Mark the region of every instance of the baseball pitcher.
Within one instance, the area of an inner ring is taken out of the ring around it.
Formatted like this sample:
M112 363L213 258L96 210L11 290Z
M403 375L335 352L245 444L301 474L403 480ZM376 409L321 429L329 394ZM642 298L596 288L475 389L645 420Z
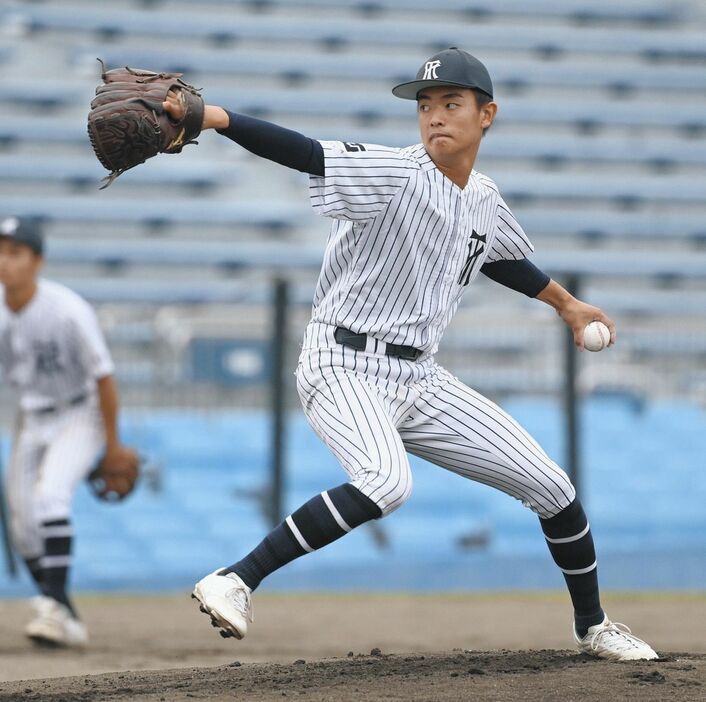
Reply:
M251 619L251 594L266 576L294 559L329 544L369 520L385 517L403 504L413 490L408 452L461 476L502 490L536 513L552 556L564 575L574 608L574 639L581 652L616 660L657 658L651 647L608 619L600 604L595 550L588 520L568 476L513 418L437 364L433 356L465 290L479 274L552 306L573 332L576 345L583 349L583 329L593 320L606 324L615 343L615 325L601 310L576 299L529 261L532 245L490 178L473 169L482 137L491 126L497 111L491 78L483 64L466 52L452 47L427 59L413 80L394 87L393 95L415 102L422 143L403 148L358 143L317 141L281 127L206 104L201 129L212 128L255 154L310 175L310 200L315 211L331 219L331 229L296 374L299 393L308 422L338 459L348 479L314 497L289 516L242 559L201 579L192 593L223 636L244 637ZM168 92L159 117L177 126L190 111L184 107L194 95L175 84ZM115 173L156 153L152 152L121 163L105 161ZM115 138L115 129L105 129L106 138Z

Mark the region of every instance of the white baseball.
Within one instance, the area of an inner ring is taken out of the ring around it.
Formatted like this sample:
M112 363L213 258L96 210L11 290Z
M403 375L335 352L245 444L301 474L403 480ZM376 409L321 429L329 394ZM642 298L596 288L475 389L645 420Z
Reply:
M600 351L607 347L610 341L610 332L607 326L603 323L599 321L593 321L587 325L584 331L584 346L586 350L594 352Z

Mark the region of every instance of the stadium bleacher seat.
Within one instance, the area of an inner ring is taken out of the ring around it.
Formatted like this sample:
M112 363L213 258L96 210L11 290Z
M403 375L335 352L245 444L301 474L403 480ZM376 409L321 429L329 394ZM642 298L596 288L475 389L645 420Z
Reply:
M524 98L509 96L503 99L503 107L498 119L501 124L568 124L580 128L610 126L628 126L663 127L671 130L706 129L706 115L700 102L686 102L676 111L671 104L662 101L656 103L652 97L610 102L610 110L606 110L605 105L591 98L571 99L554 98L534 101L530 106ZM242 112L255 115L308 115L320 117L347 115L368 120L388 118L414 118L414 107L410 102L396 99L390 95L388 89L364 90L360 89L333 93L322 88L287 89L256 86L244 86L236 89L216 88L209 90L209 102L227 107L236 107ZM0 99L11 101L48 101L53 104L90 103L90 93L81 100L81 91L72 83L54 80L49 91L43 83L30 83L20 86L10 81L0 81ZM65 83L67 94L60 92Z
M538 16L584 20L626 20L640 22L671 22L684 17L684 9L674 4L667 5L659 0L629 0L617 4L608 0L593 2L586 0L534 0L531 10ZM426 0L338 0L337 6L365 12L378 11L392 12L399 10L441 13L450 12L483 17L498 15L524 15L528 6L521 0L439 0L431 4ZM227 0L208 0L214 5L235 4L262 9L271 8L327 8L332 0L237 0L233 4Z
M270 228L286 227L306 214L310 214L310 209L306 203L294 204L282 201L274 202L210 202L205 208L202 201L183 200L176 209L172 202L163 200L111 199L111 207L106 207L104 202L94 197L45 197L40 200L22 196L0 197L0 211L13 213L24 216L35 216L53 220L108 222L158 223L179 221L204 224L219 223L224 224L237 223Z
M114 35L183 36L232 40L242 39L273 42L290 41L318 42L333 45L359 44L415 47L419 50L457 45L474 46L476 51L509 49L535 51L542 54L571 52L579 45L585 52L656 57L702 57L706 55L702 34L695 30L656 28L648 32L637 28L545 26L541 33L528 24L456 22L437 21L431 25L423 20L401 20L395 17L376 17L374 21L367 19L349 18L343 23L337 20L306 16L296 17L262 16L244 13L195 13L163 14L147 11L79 6L80 10L72 11L70 6L23 5L16 9L3 11L0 18L20 14L34 31L49 30L80 31Z
M554 166L586 162L593 163L638 164L662 169L687 164L701 164L706 162L706 146L702 141L666 135L635 142L616 135L604 134L587 135L566 133L525 135L512 133L504 133L496 138L494 134L484 142L480 158L484 161L491 160L495 161L524 159L547 163ZM85 125L75 119L28 116L23 118L7 117L0 122L0 143L34 143L38 142L87 144ZM394 129L383 126L350 125L334 127L300 118L289 126L316 138L327 140L345 139L365 143L374 143L395 146L405 146L420 141L416 125ZM239 158L243 152L234 148L231 153L234 158ZM232 169L228 174L229 179L234 175Z
M75 185L88 185L97 183L108 174L93 156L71 158L46 156L36 156L30 160L25 157L0 155L0 179L9 179L15 181L60 181ZM211 163L191 161L188 168L174 168L172 164L164 159L156 159L142 167L131 170L121 176L127 182L137 183L143 186L153 184L177 185L202 188L216 186L226 176L231 184L236 180L236 174Z
M169 48L90 46L75 50L72 60L81 65L94 65L96 55L100 55L108 66L149 66L156 70L213 75L221 74L277 77L293 80L319 79L324 78L340 80L351 79L394 82L405 80L418 57L410 51L390 56L352 52L326 54L324 61L318 52L277 53L245 50L222 52L206 49L185 49L176 54ZM539 60L520 62L513 58L489 58L486 63L501 96L505 87L538 87L593 88L635 90L701 91L706 87L706 74L700 68L692 66L654 65L647 71L639 64L564 58L550 63Z
M56 262L62 260L112 264L121 262L157 265L191 264L231 268L241 266L306 268L319 266L321 259L321 246L266 244L236 242L174 241L166 248L161 241L145 240L116 240L100 239L92 242L66 239L54 241L51 254ZM617 272L623 275L697 275L706 272L706 253L686 253L671 256L667 262L659 251L635 252L615 252L607 262L602 251L586 252L577 262L573 252L545 251L537 255L549 271L565 270L608 275Z

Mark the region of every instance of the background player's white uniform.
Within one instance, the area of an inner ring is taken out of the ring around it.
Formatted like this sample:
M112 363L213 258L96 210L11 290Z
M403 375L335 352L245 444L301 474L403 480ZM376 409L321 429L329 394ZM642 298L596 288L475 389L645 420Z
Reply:
M68 566L70 556L45 556L42 551L44 539L66 535L67 525L41 527L46 524L69 519L72 498L77 485L92 469L104 446L104 427L98 404L96 380L112 374L114 366L93 310L81 297L62 285L39 279L36 293L30 302L16 314L7 307L0 287L0 361L6 379L17 389L19 396L18 419L6 481L13 545L26 560L40 557L40 567L45 568Z
M519 499L543 518L554 516L572 502L576 492L565 474L509 415L436 364L432 358L466 288L486 261L523 259L534 248L500 196L493 181L474 170L463 190L442 174L421 144L403 149L323 141L326 176L311 176L311 199L315 210L334 219L297 373L299 393L310 424L338 458L354 485L386 514L401 505L411 492L412 478L406 452L410 452L461 475L497 488ZM336 326L368 335L366 350L349 349L334 339ZM411 346L422 352L416 361L385 355L386 344Z

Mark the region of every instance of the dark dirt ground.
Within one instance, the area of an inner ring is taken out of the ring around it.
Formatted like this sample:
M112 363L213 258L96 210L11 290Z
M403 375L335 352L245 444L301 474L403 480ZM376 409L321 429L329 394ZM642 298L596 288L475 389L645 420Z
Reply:
M660 653L662 660L654 662L612 663L581 656L567 649L572 645L569 601L564 593L513 593L425 595L397 594L258 594L255 603L255 621L246 640L221 639L185 593L177 596L84 596L77 601L91 634L91 646L84 652L35 649L21 634L29 612L25 601L0 600L0 701L78 702L139 700L147 702L183 702L187 700L281 700L285 698L320 701L403 700L501 700L505 701L602 700L706 701L706 597L702 595L607 595L603 602L612 619L625 622Z
M491 701L538 700L549 702L601 699L655 701L703 701L706 697L706 655L668 654L660 661L621 663L604 662L567 651L500 651L496 652L458 651L440 654L387 655L376 650L372 654L314 661L299 660L289 664L232 663L228 666L119 673L9 683L0 687L0 701L85 702L101 700L116 702L131 700L180 702L188 700L247 700L268 702L285 698L337 702L358 702L362 700L456 700L475 699Z

